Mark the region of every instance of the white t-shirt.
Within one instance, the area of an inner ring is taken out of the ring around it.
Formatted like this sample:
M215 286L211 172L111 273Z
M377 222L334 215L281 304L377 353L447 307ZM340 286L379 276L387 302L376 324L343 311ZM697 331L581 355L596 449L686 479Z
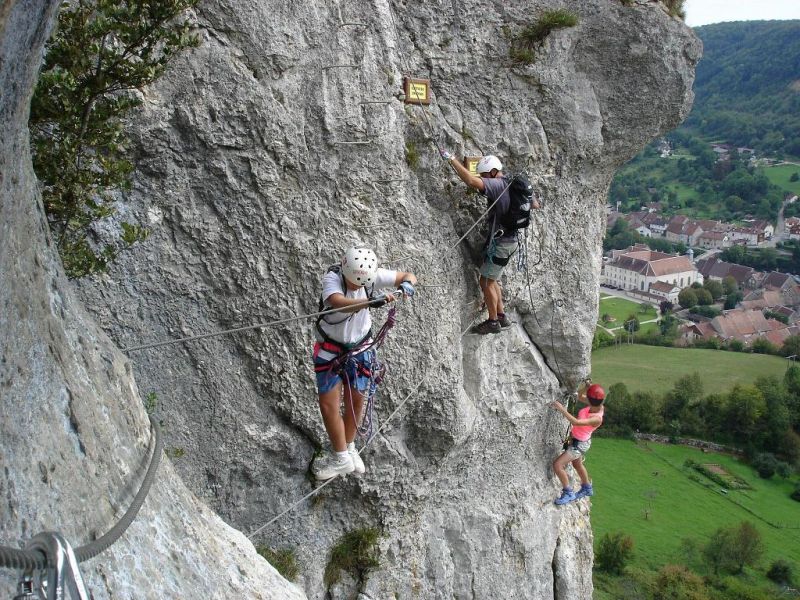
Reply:
M362 340L369 331L372 325L369 309L365 307L354 314L345 312L328 314L320 321L320 326L326 334L335 341L348 345L354 344ZM365 288L360 286L357 290L343 289L343 277L337 272L327 272L322 279L323 288L322 297L326 310L332 307L326 302L330 296L337 293L344 293L345 298L361 299L366 300L368 296ZM375 295L388 288L394 288L397 275L397 271L378 268L374 287Z

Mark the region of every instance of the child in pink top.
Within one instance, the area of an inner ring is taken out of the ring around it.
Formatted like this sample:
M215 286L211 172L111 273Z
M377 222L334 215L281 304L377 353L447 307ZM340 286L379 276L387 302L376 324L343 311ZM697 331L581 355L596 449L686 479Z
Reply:
M579 401L588 405L580 410L577 418L570 414L559 401L552 402L551 406L563 414L572 425L571 441L566 449L553 463L553 468L563 487L561 496L554 501L559 506L580 498L593 495L593 488L583 462L583 458L590 447L592 432L602 424L604 409L605 390L599 385L594 383L578 396ZM581 481L581 488L577 493L572 491L569 485L569 478L566 472L566 465L571 462Z

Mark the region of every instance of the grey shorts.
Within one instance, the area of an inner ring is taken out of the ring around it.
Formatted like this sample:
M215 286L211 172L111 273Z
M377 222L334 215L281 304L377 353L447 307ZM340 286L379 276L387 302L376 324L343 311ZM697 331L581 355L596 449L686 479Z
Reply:
M486 256L480 270L480 275L485 278L491 280L498 280L504 268L509 261L511 257L518 249L518 242L516 240L508 242L497 242L495 248L494 256L491 260Z
M575 457L575 459L583 457L587 453L591 446L591 440L583 441L578 440L573 438L568 446L566 450L570 455Z

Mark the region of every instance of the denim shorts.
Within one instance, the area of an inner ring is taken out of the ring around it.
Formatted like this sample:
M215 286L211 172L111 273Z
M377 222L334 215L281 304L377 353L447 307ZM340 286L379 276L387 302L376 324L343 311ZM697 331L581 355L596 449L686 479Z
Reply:
M510 259L518 249L518 243L515 239L514 241L496 243L493 257L491 260L485 252L484 262L480 268L480 275L486 279L493 280L499 280L503 270Z
M332 362L320 358L315 355L313 361L315 369L317 389L319 394L326 393L343 381L345 375L350 386L360 392L367 391L370 382L372 365L375 359L375 350L368 350L352 357L340 374L330 370L316 369Z
M573 438L570 443L566 449L566 452L568 452L577 459L578 458L584 457L590 448L591 444L591 440L584 441L578 440Z

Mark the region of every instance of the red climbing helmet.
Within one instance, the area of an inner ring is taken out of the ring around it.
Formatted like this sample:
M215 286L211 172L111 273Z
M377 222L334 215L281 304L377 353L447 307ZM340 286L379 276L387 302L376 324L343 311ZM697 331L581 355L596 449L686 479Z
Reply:
M606 395L605 390L598 384L593 384L586 389L587 398L595 400L604 400Z

